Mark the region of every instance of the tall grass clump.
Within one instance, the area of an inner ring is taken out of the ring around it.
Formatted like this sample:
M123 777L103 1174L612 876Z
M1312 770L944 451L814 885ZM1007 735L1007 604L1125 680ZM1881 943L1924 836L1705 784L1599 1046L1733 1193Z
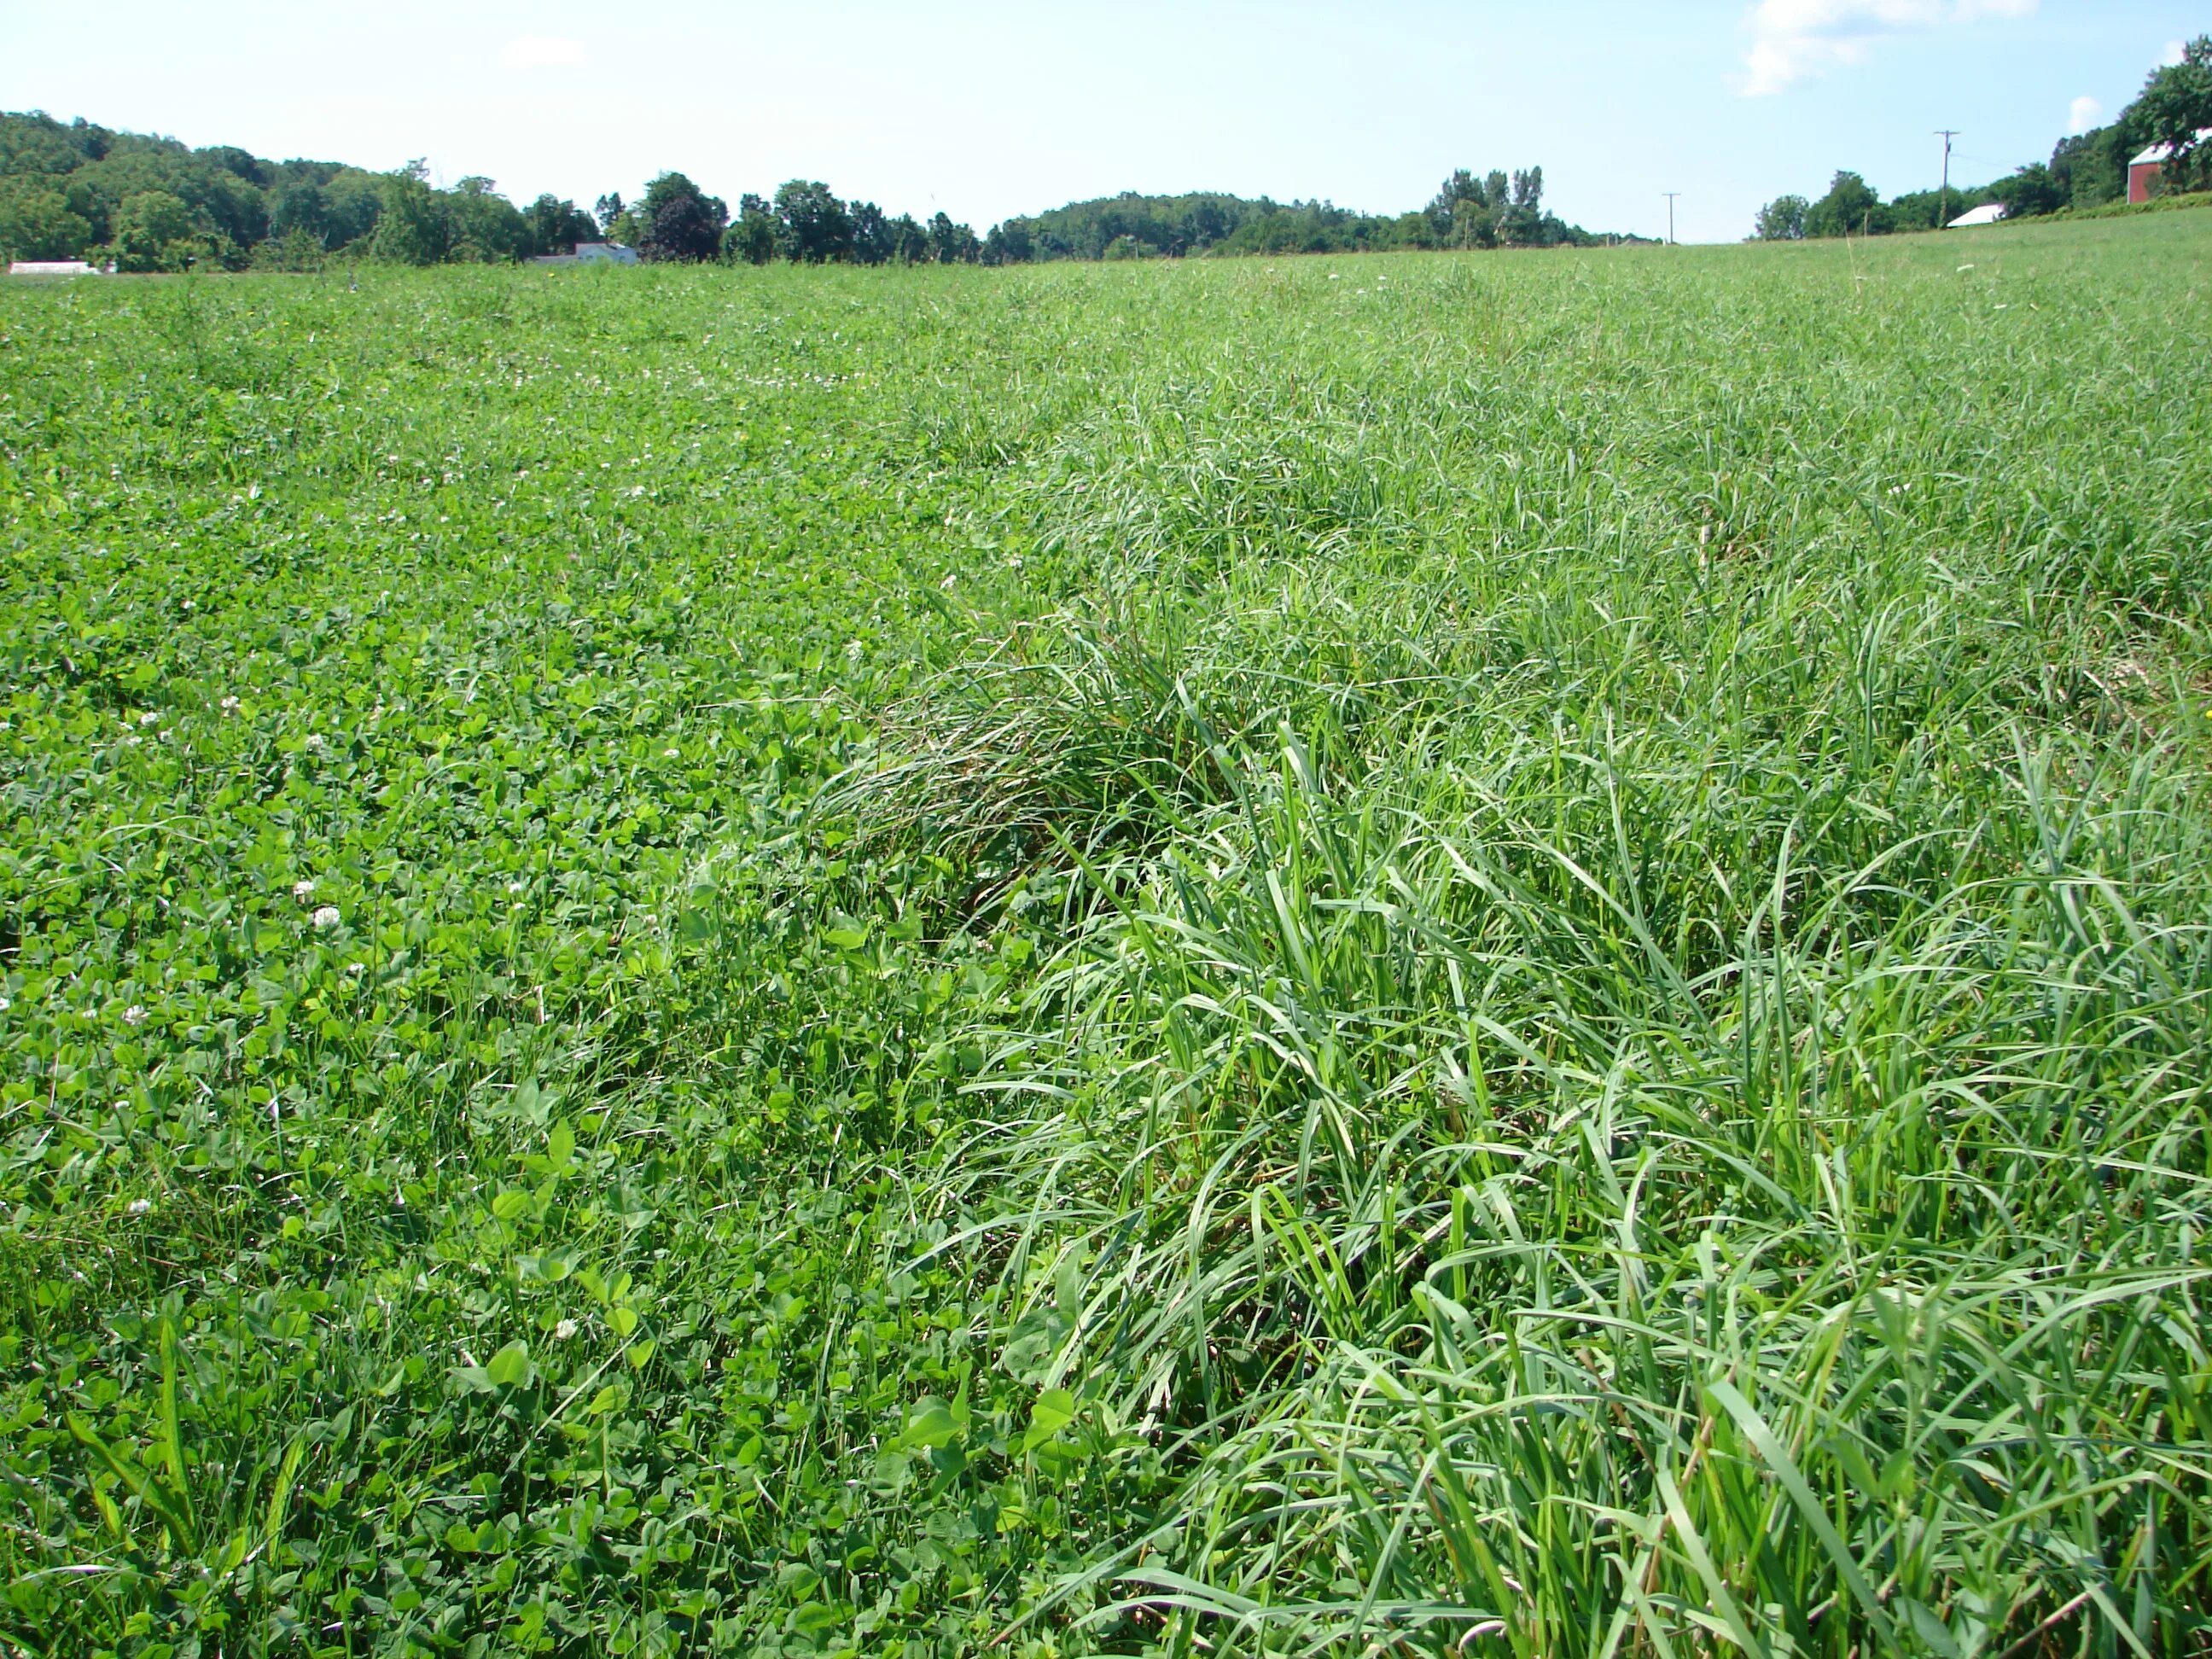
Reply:
M1317 678L1264 671L1300 653L1324 607L1275 603L1288 561L1260 556L1213 579L1208 604L1249 626L1216 631L1179 683L1267 678L1244 719L1206 732L1208 799L1182 798L1144 848L1065 848L1087 902L968 1088L978 1108L930 1194L991 1290L1012 1367L1139 1426L1185 1474L1162 1522L1063 1582L1069 1604L1232 1650L1431 1650L2022 1653L2085 1644L2185 1650L2206 1595L2207 1352L2197 1242L2205 1216L2208 903L2200 690L2149 686L2134 653L2191 653L2193 602L2140 558L2008 552L2094 533L1985 489L1931 489L1917 457L1875 491L1831 475L1798 489L1720 452L1772 419L1755 394L1694 446L1707 487L1684 498L1617 461L1481 495L1412 559L1380 532L1354 580L1367 657L1421 663L1350 741ZM1306 524L1303 592L1337 584L1340 523ZM2203 478L2148 509L2182 569ZM1149 457L1097 485L1145 491ZM2116 464L2088 430L2069 465ZM1656 435L1635 421L1611 437L1617 454Z
M1731 947L1699 962L1662 940L1613 848L1574 844L1522 812L1437 809L1321 795L1291 747L1256 833L1194 841L1140 902L1121 905L1040 980L1034 1029L1000 1055L1009 1098L945 1197L1012 1241L1003 1279L1016 1329L1046 1316L1056 1378L1106 1387L1194 1462L1168 1525L1097 1571L1135 1607L1182 1609L1218 1640L1299 1647L1395 1629L1419 1647L1486 1638L1527 1653L1673 1645L1996 1651L2037 1626L2119 1626L2144 1642L2191 1626L2205 1559L2205 1335L2197 1222L2203 1201L2206 948L2197 895L2159 877L2202 836L2141 771L2062 803L2042 757L2012 775L2024 839L1900 909L1879 862L1807 883L1788 845L1733 915L1705 918ZM1055 1304L1052 1287L1071 1258L1085 1275L1079 1305ZM1616 760L1593 783L1618 799Z

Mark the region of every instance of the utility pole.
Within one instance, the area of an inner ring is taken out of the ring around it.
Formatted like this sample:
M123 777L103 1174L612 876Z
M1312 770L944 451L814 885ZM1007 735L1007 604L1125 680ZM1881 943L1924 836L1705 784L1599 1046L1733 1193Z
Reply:
M1957 130L1942 130L1937 134L1943 141L1942 182L1939 201L1938 230L1947 228L1948 221L1948 173L1952 151L1952 141L1961 133Z
M1683 192L1663 192L1668 202L1668 242L1669 246L1676 246L1675 231L1675 201Z

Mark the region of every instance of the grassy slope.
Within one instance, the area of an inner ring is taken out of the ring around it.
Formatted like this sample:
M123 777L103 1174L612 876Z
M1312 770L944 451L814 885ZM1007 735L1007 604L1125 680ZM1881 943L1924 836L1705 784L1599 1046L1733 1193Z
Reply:
M1844 247L933 272L573 272L110 284L0 294L5 903L0 1325L9 1640L58 1651L919 1650L1130 1648L1198 1627L1244 1651L1376 1633L1507 1650L2001 1651L2017 1641L2182 1650L2206 1593L2209 1334L2194 1255L2206 1208L2208 332L2206 229L2188 216Z

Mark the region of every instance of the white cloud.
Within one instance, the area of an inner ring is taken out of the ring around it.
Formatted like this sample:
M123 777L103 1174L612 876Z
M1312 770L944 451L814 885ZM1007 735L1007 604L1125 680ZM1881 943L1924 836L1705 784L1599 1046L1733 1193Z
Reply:
M2162 51L2160 60L2160 67L2170 67L2179 65L2185 60L2185 43L2179 38L2166 43Z
M501 61L506 67L528 69L581 66L587 58L580 43L563 37L535 34L520 36L507 43L501 54Z
M2097 98L2085 94L2073 100L2069 109L2069 134L2078 136L2087 133L2100 125L2103 116L2103 106Z
M1863 63L1880 42L1904 33L1994 18L2019 18L2035 13L2039 0L1757 0L1747 19L1753 40L1744 58L1747 71L1740 89L1747 97L1774 95L1808 76Z

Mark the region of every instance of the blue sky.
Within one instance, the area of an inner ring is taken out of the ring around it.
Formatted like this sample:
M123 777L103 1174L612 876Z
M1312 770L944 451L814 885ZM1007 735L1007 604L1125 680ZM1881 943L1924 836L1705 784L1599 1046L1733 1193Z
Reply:
M1660 232L1675 189L1683 240L1740 238L1760 203L1786 191L1818 195L1837 167L1855 167L1887 195L1937 182L1941 127L1960 128L1954 174L1977 183L2046 154L2071 123L2120 108L2176 41L2212 29L2210 0L1553 0L1510 4L1474 0L1041 0L934 5L846 0L764 5L743 0L379 1L0 0L0 104L252 149L387 167L421 155L447 180L483 173L519 200L546 189L585 203L675 167L728 198L801 175L917 215L943 209L975 224L1125 188L1321 197L1375 211L1419 205L1451 167L1545 167L1552 206L1589 228Z

